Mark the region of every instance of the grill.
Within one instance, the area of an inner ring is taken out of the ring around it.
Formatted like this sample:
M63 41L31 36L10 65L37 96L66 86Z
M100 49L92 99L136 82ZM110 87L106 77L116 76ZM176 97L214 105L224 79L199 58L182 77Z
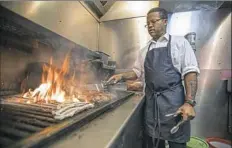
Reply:
M55 120L52 115L51 111L56 107L57 103L47 104L43 103L39 104L29 103L31 104L23 103L25 100L18 95L1 97L1 101L0 124L0 147L42 147L50 143L56 139L61 137L66 133L70 132L79 128L98 116L107 111L114 108L122 103L134 93L123 91L116 91L112 93L114 93L117 97L108 102L96 104L94 108L84 111L69 118L62 120Z
M1 6L0 7L0 32L1 36L0 41L0 45L4 50L4 54L8 52L12 52L16 50L21 50L17 55L16 53L17 58L26 58L26 64L17 63L17 60L13 60L9 65L24 67L29 64L26 70L19 68L17 68L13 74L10 68L4 67L3 72L3 78L1 82L0 97L0 147L21 147L45 147L60 138L67 133L79 128L100 115L116 107L125 101L130 96L134 93L123 91L114 91L112 96L118 96L107 102L101 102L97 104L92 108L78 113L72 117L61 120L54 119L52 112L53 109L57 108L58 103L51 103L47 104L43 103L35 103L31 102L28 104L24 102L28 101L20 96L22 95L14 95L19 93L22 85L25 81L25 90L31 88L33 89L39 86L43 69L42 63L46 62L38 57L34 59L34 54L40 51L45 55L50 55L58 59L65 53L62 49L72 49L69 66L71 75L75 70L76 78L80 76L81 72L78 66L82 60L89 60L87 54L92 53L92 51L65 38L16 14ZM114 72L114 61L109 61L107 65L102 65L102 61L89 64L93 67L89 67L94 73L99 81ZM48 49L48 52L44 52L43 48ZM91 80L90 83L95 83L96 80ZM4 76L12 73L11 77ZM20 78L24 75L26 79ZM42 60L43 62L38 62Z

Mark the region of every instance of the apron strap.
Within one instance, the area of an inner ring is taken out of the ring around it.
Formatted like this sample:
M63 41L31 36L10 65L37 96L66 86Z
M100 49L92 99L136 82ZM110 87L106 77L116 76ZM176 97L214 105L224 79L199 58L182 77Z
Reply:
M181 82L183 81L181 81L175 85L172 86L164 90L159 92L153 91L151 96L150 99L154 98L153 101L153 119L156 120L157 120L157 122L155 121L156 124L154 124L153 131L154 134L157 128L158 128L158 137L156 142L155 144L155 140L154 136L152 137L153 145L155 145L155 148L158 148L160 139L160 127L161 129L160 121L160 117L159 108L157 100L159 96L166 92L182 85Z
M169 35L169 41L167 46L168 52L168 56L172 57L171 56L171 35Z
M153 113L153 118L155 121L153 129L153 133L155 133L155 132L158 127L158 137L156 142L155 144L155 139L156 138L152 137L153 145L155 145L155 148L158 148L160 139L160 127L161 127L160 125L159 108L157 100L159 95L162 93L159 92L155 92L151 95L154 96L153 105L153 110L154 108ZM157 119L157 123L156 121Z
M182 86L182 81L181 79L178 83L172 86L171 86L168 88L161 91L156 91L152 90L152 94L151 94L150 98L151 100L154 96L157 97L162 94L171 90L172 90L177 87Z

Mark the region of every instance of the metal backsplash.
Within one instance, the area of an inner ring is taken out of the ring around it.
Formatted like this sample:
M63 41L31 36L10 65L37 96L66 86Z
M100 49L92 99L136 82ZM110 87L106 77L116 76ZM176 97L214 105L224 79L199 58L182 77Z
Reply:
M60 35L74 42L92 50L98 50L98 23L94 17L82 6L80 2L76 1L68 1L70 2L62 1L21 1L19 2L1 2L1 5L22 16Z
M100 50L107 53L107 54L111 55L112 59L117 61L117 68L121 68L125 69L127 68L131 68L137 56L137 52L149 41L150 37L145 26L146 22L146 18L145 17L141 17L139 18L129 19L113 21L104 22L100 24L100 29L99 48Z
M216 70L225 69L231 69L231 9L220 9L222 10L210 11L198 11L188 12L174 13L171 17L168 28L170 34L183 36L190 32L196 32L196 55L201 69L218 69Z
M25 76L26 69L29 63L38 62L45 62L49 63L49 60L52 55L52 49L45 47L41 47L32 51L32 53L28 53L14 48L8 48L0 46L0 52L1 50L0 59L0 73L1 71L0 77L1 83L0 90L3 91L16 91L16 92L20 91L20 87L22 80L25 78L26 74Z
M51 57L53 57L53 62L52 64L59 68L61 68L64 59L67 53L72 49L70 60L70 73L73 73L73 70L77 70L76 77L77 77L80 71L79 65L78 65L81 61L86 59L86 53L92 52L86 48L61 36L56 33L37 24L1 6L0 7L0 58L0 89L0 96L4 90L3 95L12 93L9 91L19 91L21 82L26 76L26 71L28 67L28 64L37 63L42 65L44 63L49 63ZM41 74L36 73L34 77L38 78L39 84ZM12 3L7 3L1 2L1 4L9 4L10 5ZM33 83L37 84L34 80L33 78Z

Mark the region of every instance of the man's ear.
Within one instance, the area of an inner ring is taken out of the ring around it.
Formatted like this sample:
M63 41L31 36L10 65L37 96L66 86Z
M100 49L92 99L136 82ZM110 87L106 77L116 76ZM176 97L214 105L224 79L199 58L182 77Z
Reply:
M166 27L168 22L167 19L164 19L163 21L165 26L166 24Z

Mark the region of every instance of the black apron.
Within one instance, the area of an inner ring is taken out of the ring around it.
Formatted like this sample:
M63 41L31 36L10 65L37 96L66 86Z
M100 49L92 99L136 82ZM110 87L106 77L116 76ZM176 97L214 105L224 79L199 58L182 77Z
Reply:
M171 55L171 36L169 36L169 41L167 47L154 48L149 51L150 45L147 53L144 64L145 84L146 82L145 93L146 102L145 109L145 131L150 137L161 139L179 143L183 143L187 142L190 138L190 122L188 121L181 125L178 131L174 134L170 133L171 128L177 124L180 121L181 117L179 116L175 118L171 117L165 117L165 115L176 112L180 106L184 104L185 95L184 88L182 84L181 75L179 71L173 66Z

